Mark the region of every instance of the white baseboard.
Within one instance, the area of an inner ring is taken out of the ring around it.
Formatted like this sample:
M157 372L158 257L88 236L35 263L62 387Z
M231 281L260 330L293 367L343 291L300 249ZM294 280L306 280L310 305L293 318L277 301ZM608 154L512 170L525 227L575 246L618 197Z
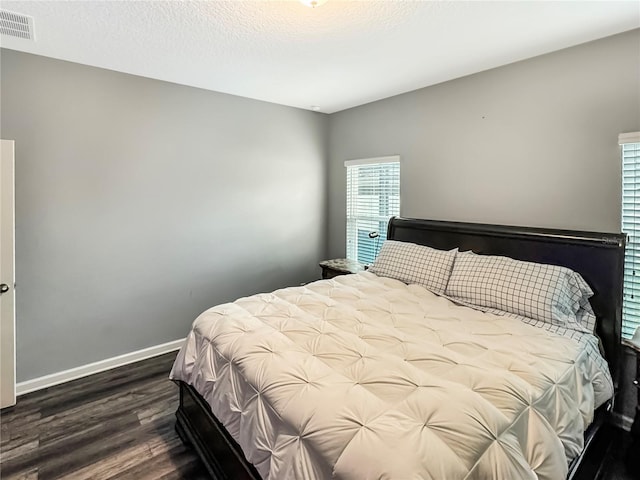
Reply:
M53 386L101 372L160 355L177 350L183 345L185 339L179 339L173 341L99 361L78 367L18 383L16 385L16 395L18 396Z
M613 420L613 424L621 428L627 432L631 430L632 422L633 424L633 419L625 415L615 412L612 414Z

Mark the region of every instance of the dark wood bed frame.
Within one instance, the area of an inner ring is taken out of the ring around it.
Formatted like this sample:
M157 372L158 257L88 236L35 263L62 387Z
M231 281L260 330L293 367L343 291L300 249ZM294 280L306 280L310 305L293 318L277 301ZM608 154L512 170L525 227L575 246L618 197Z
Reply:
M440 221L397 218L392 218L389 223L387 239L411 242L447 250L458 247L461 251L472 250L476 253L508 256L520 260L565 266L581 274L594 291L591 303L597 318L597 333L601 340L617 390L620 376L622 295L625 234L616 234ZM245 458L241 449L211 412L209 406L192 387L183 382L178 382L180 389L180 404L176 414L176 430L184 442L192 445L199 455L213 478L235 480L259 480L260 476L255 469ZM610 419L614 399L597 409L594 421L585 433L585 450L570 466L568 480L595 479L602 473L604 459L610 444L612 430Z

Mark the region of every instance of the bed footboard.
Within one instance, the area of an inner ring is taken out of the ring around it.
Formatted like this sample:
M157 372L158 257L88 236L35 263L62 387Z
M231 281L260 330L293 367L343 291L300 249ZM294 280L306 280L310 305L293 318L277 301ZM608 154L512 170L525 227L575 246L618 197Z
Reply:
M253 466L246 459L240 447L231 437L224 427L213 415L207 404L192 386L177 380L180 390L180 403L176 415L176 431L184 443L193 446L214 480L261 480L260 476ZM610 423L610 402L597 409L594 421L585 434L585 448L581 455L572 462L567 480L592 480L602 478L605 473L606 460L612 441L613 427Z
M246 459L239 446L230 436L226 430L212 414L209 407L199 394L190 386L183 382L177 381L180 391L180 402L176 414L176 431L182 440L194 448L202 460L213 479L220 480L260 480L260 476L253 466Z

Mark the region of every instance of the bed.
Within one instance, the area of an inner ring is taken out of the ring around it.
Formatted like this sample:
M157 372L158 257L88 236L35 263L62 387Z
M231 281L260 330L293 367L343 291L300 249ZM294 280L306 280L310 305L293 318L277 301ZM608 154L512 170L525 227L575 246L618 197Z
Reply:
M579 308L593 309L596 330L606 363L594 352L593 335L573 331L562 337L559 324L541 328L489 309L470 308L446 293L367 272L240 299L204 312L197 320L177 358L170 377L181 387L176 429L184 441L194 446L213 478L245 479L278 478L596 478L608 443L608 422L619 374L624 235L395 218L389 222L387 240L430 247L472 263L501 255L521 261L566 267L579 274L593 292L590 303Z

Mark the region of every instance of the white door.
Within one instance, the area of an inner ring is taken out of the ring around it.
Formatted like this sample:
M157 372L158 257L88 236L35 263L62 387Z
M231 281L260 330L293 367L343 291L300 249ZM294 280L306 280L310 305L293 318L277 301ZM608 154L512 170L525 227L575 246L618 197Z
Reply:
M14 141L0 140L0 299L0 409L15 404L15 309L14 274Z

